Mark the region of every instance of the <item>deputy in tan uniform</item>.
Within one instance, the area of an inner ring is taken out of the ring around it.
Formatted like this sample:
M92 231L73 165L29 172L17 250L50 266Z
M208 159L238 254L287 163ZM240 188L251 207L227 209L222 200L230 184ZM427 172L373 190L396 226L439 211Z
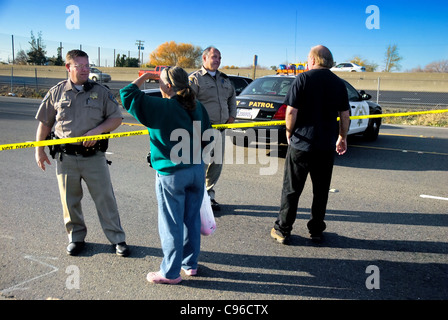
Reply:
M121 226L116 200L114 194L107 162L103 146L106 140L88 141L77 144L65 144L55 146L56 171L63 211L64 220L70 243L67 248L67 253L71 255L78 255L85 246L85 239L87 232L81 207L81 201L83 194L81 180L85 181L96 207L102 228L107 238L113 245L118 255L123 256L129 255L129 249L125 241L125 234ZM72 50L67 53L66 60L66 68L69 74L69 79L61 82L49 90L42 102L35 118L40 121L37 129L36 141L45 140L51 132L54 126L54 136L59 139L84 136L98 135L112 131L119 127L123 119L118 103L108 89L89 80L89 62L88 55L80 50ZM36 147L35 158L39 167L43 170L51 163L43 147Z
M189 78L191 87L195 93L198 100L203 104L209 115L210 120L212 124L220 124L233 123L236 116L236 96L234 88L229 78L222 72L218 71L221 61L221 54L219 50L213 47L207 47L202 54L202 59L203 65L201 69L191 74ZM221 209L215 198L215 193L214 188L221 174L223 164L225 145L225 130L221 130L221 139L218 139L216 146L221 148L217 150L215 148L214 161L209 164L206 169L206 187L211 200L213 210L217 211Z

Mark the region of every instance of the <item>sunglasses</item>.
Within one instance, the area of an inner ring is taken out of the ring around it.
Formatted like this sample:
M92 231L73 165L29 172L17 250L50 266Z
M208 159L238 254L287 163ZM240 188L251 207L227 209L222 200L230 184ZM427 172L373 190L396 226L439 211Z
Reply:
M167 80L170 85L173 86L173 85L170 78L169 71L171 68L169 65L168 68L167 66L164 70L166 71L167 76Z

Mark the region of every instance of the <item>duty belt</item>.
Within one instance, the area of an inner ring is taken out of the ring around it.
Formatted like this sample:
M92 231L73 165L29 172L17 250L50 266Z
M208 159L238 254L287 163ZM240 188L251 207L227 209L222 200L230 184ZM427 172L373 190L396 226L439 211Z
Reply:
M62 153L70 155L81 155L87 157L95 155L98 151L105 152L108 148L108 139L106 139L97 141L93 147L85 147L81 145L71 144L51 145L49 146L51 158L55 159L57 153L60 153L59 157L62 161ZM58 139L52 131L46 139Z
M92 147L85 147L81 145L65 144L63 144L59 146L60 150L60 152L62 152L69 155L81 155L85 157L94 156L99 149L99 144L97 143Z

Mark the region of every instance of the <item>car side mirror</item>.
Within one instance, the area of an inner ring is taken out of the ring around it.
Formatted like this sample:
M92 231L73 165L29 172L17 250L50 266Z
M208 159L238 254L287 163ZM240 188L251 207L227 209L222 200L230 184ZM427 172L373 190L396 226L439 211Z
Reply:
M367 93L363 90L360 91L360 93L363 101L364 100L369 100L373 97L371 95Z

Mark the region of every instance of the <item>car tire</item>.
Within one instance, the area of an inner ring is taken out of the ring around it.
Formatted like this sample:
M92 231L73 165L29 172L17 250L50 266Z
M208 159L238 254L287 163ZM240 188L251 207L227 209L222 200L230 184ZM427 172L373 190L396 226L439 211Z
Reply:
M381 118L373 118L369 119L368 127L367 128L363 135L363 138L367 141L373 141L377 140L378 137L381 124ZM375 113L378 114L380 113Z
M97 82L98 81L97 76L96 78L95 76L91 78L92 81Z

